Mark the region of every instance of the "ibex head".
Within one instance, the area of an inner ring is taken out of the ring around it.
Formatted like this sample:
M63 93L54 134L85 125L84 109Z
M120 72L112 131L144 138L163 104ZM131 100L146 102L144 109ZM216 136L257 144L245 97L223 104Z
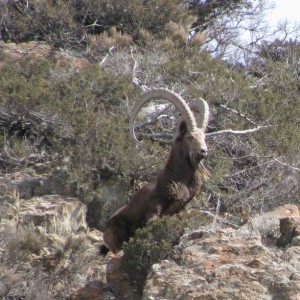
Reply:
M180 151L185 158L195 167L197 167L201 160L207 156L207 148L205 140L205 135L204 131L200 128L196 128L195 130L190 132L187 130L187 126L185 121L181 121L176 138L173 144L175 148L176 143L180 144Z
M188 105L181 96L172 91L165 89L155 89L149 91L142 96L141 100L137 102L133 108L130 120L130 132L133 139L137 141L134 130L134 121L138 112L146 102L156 99L164 99L172 103L181 114L181 118L174 143L175 144L180 142L182 145L181 150L184 155L189 158L190 162L194 165L197 165L207 154L207 147L205 141L205 131L208 123L209 113L209 108L207 102L203 99L195 100ZM198 117L196 121L193 111L197 113Z

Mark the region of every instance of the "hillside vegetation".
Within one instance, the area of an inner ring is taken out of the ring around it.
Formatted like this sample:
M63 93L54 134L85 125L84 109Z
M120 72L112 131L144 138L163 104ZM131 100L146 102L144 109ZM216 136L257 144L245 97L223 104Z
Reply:
M242 130L264 126L268 127L247 135L219 135L208 138L210 153L207 164L211 172L211 178L205 189L205 199L219 199L224 209L251 212L269 209L276 205L297 200L299 196L299 143L300 139L299 122L299 79L295 63L300 53L298 41L274 41L259 47L256 55L249 64L226 63L202 50L205 40L205 33L198 33L192 41L187 42L188 28L197 17L195 8L176 1L148 1L143 4L138 1L131 1L129 7L125 10L126 1L118 1L117 5L110 1L46 1L45 5L38 1L8 1L1 4L2 17L0 26L3 40L7 42L44 41L55 47L63 47L72 55L87 58L91 63L79 69L67 62L58 64L50 53L47 57L25 56L17 58L1 53L0 103L1 107L1 172L8 173L25 166L34 153L39 160L42 152L45 160L55 157L55 163L66 166L69 181L76 185L77 193L81 187L87 193L94 191L100 181L112 176L116 180L121 177L128 181L148 178L157 172L166 157L167 149L155 145L148 155L138 150L132 142L128 142L128 118L131 106L143 92L132 82L135 77L149 88L166 87L180 93L187 101L201 96L208 101L212 112L208 132L227 129ZM147 11L147 18L142 18L143 11ZM220 12L226 8L219 7Z
M245 49L245 60L225 60L223 55L209 51L208 42L216 39L216 32L225 28L216 26L224 16L231 18L243 18L242 12L246 9L255 13L254 4L248 1L216 1L204 1L197 6L196 1L182 1L164 0L146 1L76 0L18 1L8 0L0 3L0 113L0 177L24 171L37 164L43 164L48 170L63 169L64 185L68 186L71 196L77 197L87 205L99 201L97 195L101 186L107 182L124 182L130 186L129 193L156 174L164 163L170 147L149 141L140 149L129 137L129 119L130 109L143 92L143 88L165 87L180 94L188 101L201 97L208 101L211 111L207 140L209 153L205 163L211 174L200 195L191 204L193 208L220 213L239 226L257 212L266 211L287 203L299 204L300 192L300 88L299 73L300 45L297 40L278 39L259 42L254 48ZM220 130L243 131L239 134L220 133ZM225 50L226 44L219 40L219 47ZM6 50L17 45L17 51ZM191 39L191 27L195 35ZM31 42L30 51L25 49ZM91 219L91 224L98 223Z

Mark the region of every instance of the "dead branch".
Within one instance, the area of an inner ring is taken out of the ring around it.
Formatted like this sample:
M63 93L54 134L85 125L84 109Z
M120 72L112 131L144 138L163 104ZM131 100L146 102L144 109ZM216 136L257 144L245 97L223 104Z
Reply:
M274 161L275 160L271 159L267 161L252 167L246 168L233 174L223 176L226 178L234 177L246 172L262 167L264 165L266 165L274 163Z
M108 52L99 64L101 66L105 63L107 59L111 54L114 50L115 48L114 44L109 50Z
M169 104L164 108L159 110L159 108L157 111L153 116L144 122L135 126L135 129L139 129L144 127L145 126L154 124L158 119L162 117L162 113L163 115L172 105L173 104Z
M217 205L215 214L213 218L213 225L212 223L213 228L215 228L217 224L217 222L219 218L219 212L221 203L220 199L220 195L218 195L217 198Z
M238 225L231 222L230 222L224 218L221 217L209 211L204 210L200 210L200 212L205 214L211 217L216 218L217 221L226 225L228 225L235 228L239 228L239 226Z
M258 126L258 127L250 129L244 130L238 131L240 130L230 130L232 129L218 131L209 133L206 133L206 137L212 137L220 135L230 134L235 135L241 135L250 134L265 128L267 128L270 126ZM154 133L150 134L139 134L139 137L147 138L152 139L163 138L163 137L171 139L173 135L166 133ZM153 118L135 127L141 129L142 127L152 124L157 120ZM166 144L170 144L172 142L170 141L161 141Z
M271 127L269 126L258 126L258 127L250 129L244 130L232 130L230 129L218 131L206 134L206 137L213 137L213 136L229 134L236 135L242 135L252 133L260 130L266 128Z
M258 125L252 120L244 114L236 110L225 105L221 104L220 106L228 111L232 112L243 118L250 123L256 126Z
M274 161L280 164L296 171L300 171L300 168L295 167L283 162L282 162L276 158L273 158L273 162Z
M150 89L150 88L145 85L141 82L136 75L137 70L138 66L137 60L134 57L134 49L131 49L131 56L134 63L133 65L132 74L132 81L137 87L141 89L143 93L144 93Z
M9 142L7 138L7 135L4 131L4 146L3 148L4 152L8 158L10 160L8 160L10 164L19 165L21 164L28 158L29 154L26 156L21 158L17 157L17 156L11 148Z

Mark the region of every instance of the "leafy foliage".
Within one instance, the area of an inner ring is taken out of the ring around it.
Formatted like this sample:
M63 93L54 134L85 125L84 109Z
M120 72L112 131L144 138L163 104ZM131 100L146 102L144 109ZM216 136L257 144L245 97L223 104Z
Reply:
M152 156L146 162L142 154L132 143L128 143L128 99L135 99L137 92L127 76L114 75L109 69L100 69L96 66L92 65L79 73L68 70L64 70L45 60L37 61L25 58L20 60L16 63L9 59L1 67L0 92L1 106L0 123L3 129L1 133L4 142L2 155L6 157L10 152L20 162L30 154L37 153L42 150L47 150L50 154L55 156L59 153L57 164L63 165L68 169L71 182L75 182L79 189L89 190L91 187L95 188L98 182L111 176L126 176L138 179L155 173L160 163L159 157ZM2 169L13 167L4 163ZM140 159L146 163L141 168ZM147 168L147 163L149 168L147 174L143 171Z

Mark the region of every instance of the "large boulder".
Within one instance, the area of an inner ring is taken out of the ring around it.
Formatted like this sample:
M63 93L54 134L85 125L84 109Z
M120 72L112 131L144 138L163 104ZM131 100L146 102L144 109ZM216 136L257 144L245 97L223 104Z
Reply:
M86 220L87 206L78 199L65 195L65 190L60 177L56 177L51 174L40 175L31 170L25 172L16 173L0 178L0 299L37 299L37 295L46 299L52 299L56 298L63 299L75 293L77 299L84 299L83 295L91 295L99 292L109 295L108 289L105 285L105 271L106 261L99 259L98 247L103 241L101 232L97 230L88 228ZM89 280L96 278L99 284L88 284ZM78 293L74 292L79 289Z
M47 233L54 233L62 235L73 233L87 228L86 220L86 205L79 201L77 198L65 197L58 195L47 195L40 197L35 197L26 200L22 199L20 200L19 225L30 225L43 227Z
M300 299L300 247L296 246L285 249L265 246L262 242L261 235L257 232L242 228L238 230L227 228L225 229L211 230L205 229L186 234L168 259L152 266L152 270L147 279L143 295L143 300L162 299L226 299L230 300L279 299L293 300Z

